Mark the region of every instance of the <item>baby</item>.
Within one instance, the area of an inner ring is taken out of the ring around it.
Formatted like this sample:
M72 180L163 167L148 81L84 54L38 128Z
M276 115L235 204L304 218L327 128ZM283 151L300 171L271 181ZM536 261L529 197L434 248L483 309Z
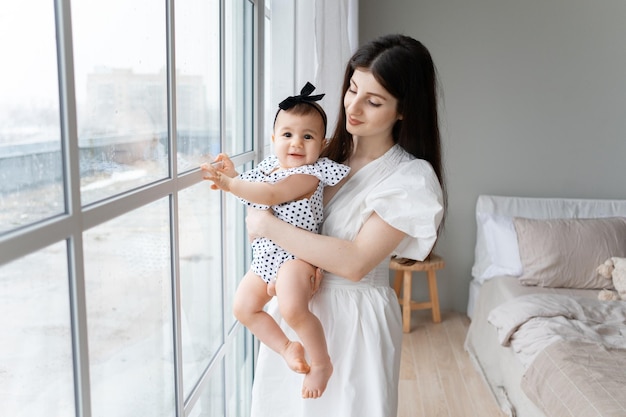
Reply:
M276 216L298 227L317 232L323 218L323 190L325 185L335 185L349 173L349 167L319 156L324 146L327 120L324 110L317 103L325 94L311 96L314 86L307 82L300 95L289 97L280 103L275 118L272 138L275 154L263 160L256 168L238 175L231 160L224 153L217 156L215 163L203 165L204 178L213 181L212 188L231 192L251 207L265 209L271 208ZM312 295L316 268L292 255L264 237L252 242L253 258L251 269L242 279L235 294L234 311L236 318L264 343L282 356L293 371L305 374L302 390L302 398L319 398L324 391L333 369L328 353L323 329L319 320L308 308L308 302ZM289 340L277 323L262 309L275 293L281 314L303 343ZM310 364L306 362L305 351L310 359Z

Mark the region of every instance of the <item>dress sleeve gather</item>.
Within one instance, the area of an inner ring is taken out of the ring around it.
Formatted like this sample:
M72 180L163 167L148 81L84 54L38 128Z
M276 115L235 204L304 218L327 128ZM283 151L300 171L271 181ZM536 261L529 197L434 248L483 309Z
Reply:
M432 249L437 239L437 230L443 216L443 200L441 188L435 173L430 164L423 160L415 159L400 164L395 167L393 173L379 183L366 198L361 214L364 222L374 211L391 226L405 233L405 237L394 251L393 255L422 261L426 258Z

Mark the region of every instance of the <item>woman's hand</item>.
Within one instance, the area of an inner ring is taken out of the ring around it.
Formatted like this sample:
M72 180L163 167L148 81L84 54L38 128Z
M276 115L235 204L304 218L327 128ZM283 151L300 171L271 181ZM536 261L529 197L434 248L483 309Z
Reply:
M251 241L257 238L266 236L265 229L269 223L276 219L271 210L262 210L251 208L249 208L247 212L246 222L249 239Z

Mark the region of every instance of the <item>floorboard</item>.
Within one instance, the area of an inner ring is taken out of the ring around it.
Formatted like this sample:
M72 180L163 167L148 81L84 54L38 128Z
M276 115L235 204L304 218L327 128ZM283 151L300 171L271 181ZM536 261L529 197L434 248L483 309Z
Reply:
M480 375L474 368L468 355L464 350L463 345L469 324L469 320L465 314L454 312L442 312L442 323L434 324L428 311L413 311L411 332L403 336L400 376L398 417L505 417Z

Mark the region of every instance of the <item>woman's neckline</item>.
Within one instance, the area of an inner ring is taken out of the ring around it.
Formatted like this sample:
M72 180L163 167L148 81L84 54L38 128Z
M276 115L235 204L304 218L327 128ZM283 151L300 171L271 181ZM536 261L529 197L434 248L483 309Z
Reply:
M341 189L349 183L356 176L362 171L368 167L372 164L385 159L396 153L395 151L399 148L399 144L394 144L380 156L372 160L361 166L358 170L354 171L351 166L350 173L338 184L332 187L332 195L329 199L324 202L325 205L329 204L335 199L336 195L340 193Z

